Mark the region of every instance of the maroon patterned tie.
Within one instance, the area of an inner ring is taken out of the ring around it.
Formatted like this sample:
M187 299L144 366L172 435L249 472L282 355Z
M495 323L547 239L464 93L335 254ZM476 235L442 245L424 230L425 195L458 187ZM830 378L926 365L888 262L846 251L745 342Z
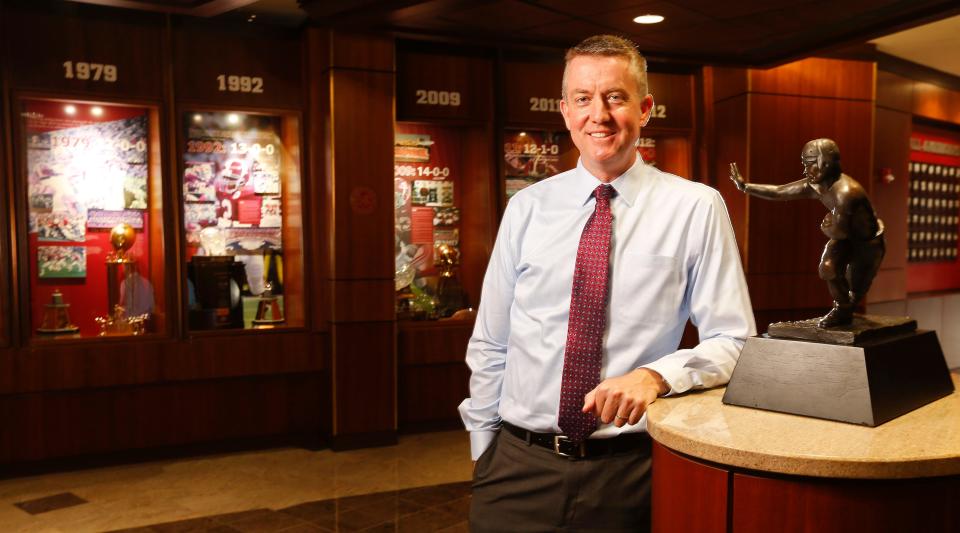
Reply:
M582 413L585 395L599 384L608 295L609 256L612 220L609 201L615 192L611 185L600 185L592 192L596 199L595 211L584 227L579 244L574 274L562 379L559 418L559 428L570 440L578 442L584 440L596 429L597 421L594 413Z

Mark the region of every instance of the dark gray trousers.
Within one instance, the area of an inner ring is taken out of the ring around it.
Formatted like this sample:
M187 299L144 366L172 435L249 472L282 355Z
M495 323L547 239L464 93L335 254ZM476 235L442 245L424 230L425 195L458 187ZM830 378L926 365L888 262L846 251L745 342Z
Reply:
M475 465L470 516L470 531L474 533L543 532L561 531L648 532L650 528L651 461L649 449L645 449L578 460L570 460L540 446L532 445L506 431L501 431Z

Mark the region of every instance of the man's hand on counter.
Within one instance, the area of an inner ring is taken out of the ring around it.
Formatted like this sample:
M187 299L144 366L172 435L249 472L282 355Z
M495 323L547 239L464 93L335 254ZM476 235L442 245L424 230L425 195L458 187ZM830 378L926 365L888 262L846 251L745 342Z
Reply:
M586 395L583 412L593 412L604 424L613 422L616 427L621 427L627 424L633 425L639 422L648 405L654 402L658 396L669 392L670 387L658 372L645 368L640 368L622 376L606 379Z

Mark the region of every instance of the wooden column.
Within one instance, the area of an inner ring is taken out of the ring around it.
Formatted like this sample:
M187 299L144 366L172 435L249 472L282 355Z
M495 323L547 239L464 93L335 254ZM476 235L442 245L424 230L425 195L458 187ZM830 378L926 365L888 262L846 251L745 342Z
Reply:
M331 343L331 419L328 431L333 450L392 443L396 442L396 325L394 309L393 180L394 42L388 37L345 34L334 30L312 28L307 30L309 96L310 102L311 174L314 178L312 209L322 215L326 238L313 253L316 265L322 265L314 274L315 286L323 287L323 301L329 304L316 316L314 326L322 330L329 323Z
M909 139L912 127L911 111L913 91L913 81L887 72L877 71L874 139L875 145L873 160L875 185L872 189L872 200L875 210L884 222L886 253L880 270L867 297L868 303L906 299L907 275L907 230L909 171ZM890 184L879 179L884 169L889 169L895 178Z

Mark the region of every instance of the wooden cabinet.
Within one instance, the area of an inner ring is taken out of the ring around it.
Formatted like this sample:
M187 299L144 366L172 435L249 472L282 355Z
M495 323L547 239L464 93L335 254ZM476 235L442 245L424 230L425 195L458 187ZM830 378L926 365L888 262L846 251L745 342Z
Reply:
M830 532L864 531L875 532L894 532L918 530L936 532L956 531L960 518L955 503L960 494L960 479L956 476L894 480L873 479L865 480L780 476L761 472L740 470L701 461L682 455L659 444L654 444L653 502L653 533L675 531L678 523L692 531L727 533L746 533L775 531L794 532L807 531Z

